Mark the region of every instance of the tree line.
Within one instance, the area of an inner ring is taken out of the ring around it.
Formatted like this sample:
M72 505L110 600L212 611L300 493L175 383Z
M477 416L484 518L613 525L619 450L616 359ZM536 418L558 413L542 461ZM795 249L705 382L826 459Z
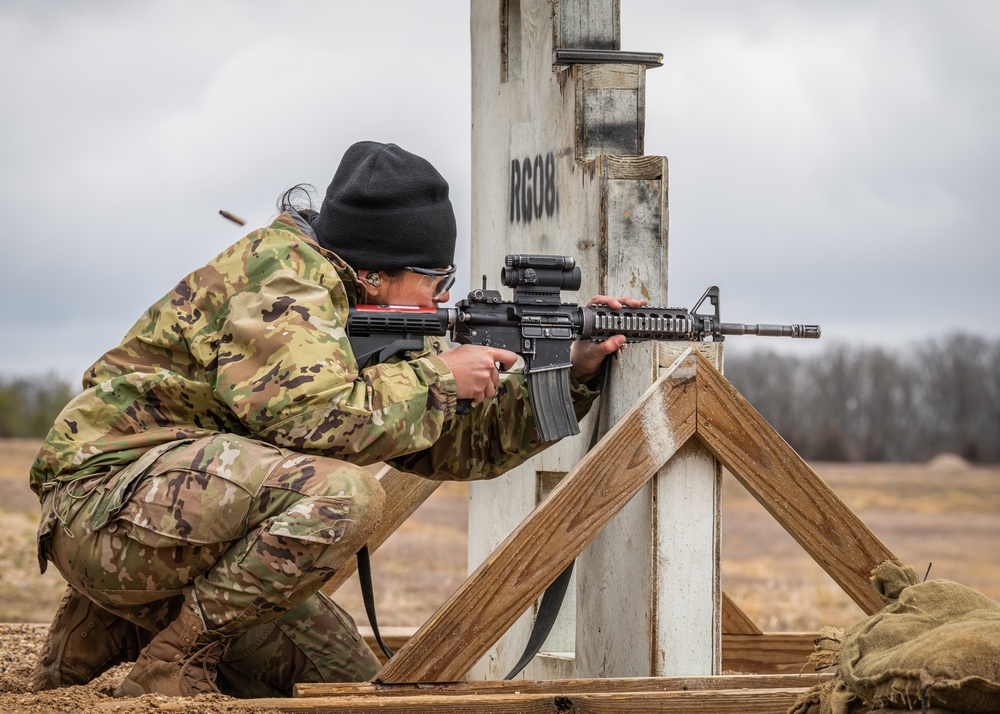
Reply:
M725 375L750 402L804 458L813 460L899 462L924 461L942 452L956 453L973 462L1000 462L1000 343L964 333L923 342L901 352L865 346L833 345L822 352L805 357L766 351L726 355ZM77 390L58 378L0 379L0 437L43 438L61 409Z
M0 379L0 438L40 438L45 436L59 412L78 390L66 382L53 376L35 378Z
M941 453L956 453L973 462L1000 462L1000 343L964 333L922 342L900 352L874 347L837 345L805 358L764 351L742 356L726 356L725 375L757 410L806 460L894 462L921 462Z

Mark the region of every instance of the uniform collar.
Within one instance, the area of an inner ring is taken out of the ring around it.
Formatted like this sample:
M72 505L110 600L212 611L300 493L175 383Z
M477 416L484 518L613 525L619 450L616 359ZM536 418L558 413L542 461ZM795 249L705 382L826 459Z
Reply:
M349 300L356 305L359 295L364 294L364 287L354 269L349 265L338 255L320 245L314 230L306 218L293 209L288 209L275 219L275 224L281 223L285 230L290 223L309 245L331 262L347 291Z

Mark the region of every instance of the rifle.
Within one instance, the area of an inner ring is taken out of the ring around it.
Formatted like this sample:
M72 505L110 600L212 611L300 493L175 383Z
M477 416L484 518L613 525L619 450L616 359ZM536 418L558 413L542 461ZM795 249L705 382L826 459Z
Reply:
M508 254L500 274L501 284L514 290L513 301L504 301L499 291L487 289L485 275L482 289L476 289L452 308L356 305L350 308L347 335L359 366L381 363L395 355L423 349L425 336L450 336L451 342L497 347L517 353L522 357L540 442L548 442L580 432L572 406L569 377L571 345L577 339L603 340L618 333L626 336L627 342L660 341L722 341L727 335L751 335L817 339L820 335L820 326L725 323L720 320L720 294L717 286L710 287L692 309L647 307L613 309L602 304L585 307L561 302L561 290L579 290L582 273L572 257L551 255ZM698 312L707 300L713 311ZM460 404L460 414L469 407Z

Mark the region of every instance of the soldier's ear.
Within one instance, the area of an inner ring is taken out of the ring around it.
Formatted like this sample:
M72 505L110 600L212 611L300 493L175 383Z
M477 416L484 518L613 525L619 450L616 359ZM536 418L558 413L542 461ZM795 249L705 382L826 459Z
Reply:
M357 270L358 278L362 281L368 297L376 297L382 285L380 276L378 272L364 269Z

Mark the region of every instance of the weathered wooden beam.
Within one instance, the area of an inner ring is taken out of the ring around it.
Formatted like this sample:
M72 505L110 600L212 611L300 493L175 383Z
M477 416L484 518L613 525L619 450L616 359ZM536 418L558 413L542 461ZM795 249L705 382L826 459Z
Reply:
M752 673L763 675L815 675L814 664L808 662L808 658L815 650L814 641L820 636L816 633L765 633L761 634L722 634L722 665L724 670Z
M626 714L651 711L680 714L744 714L751 710L756 714L784 714L806 690L802 688L777 688L773 689L756 689L574 694L569 695L544 693L477 694L468 697L427 694L388 697L369 695L307 698L213 701L213 711L240 711L251 703L255 711L270 711L300 714L332 714L338 712L378 712L385 714L468 714L471 710L481 714L603 714L610 711ZM164 702L158 706L163 711L190 711L190 702ZM119 702L100 707L105 709L122 708Z
M384 514L375 531L368 541L369 551L373 552L385 542L439 486L441 482L428 479L399 471L387 464L377 475L379 482L386 494ZM324 593L331 594L345 582L355 571L357 566L355 558L349 558L323 587Z
M690 691L777 689L792 688L808 688L827 681L832 675L815 673L807 675L742 675L691 677L659 677L505 681L501 680L430 684L322 683L303 683L296 686L295 696L299 698L374 695L386 697L411 696L418 694L465 697L484 694L541 694L560 695Z
M292 714L333 714L337 712L379 712L385 714L465 714L470 711L485 714L603 714L610 711L625 713L654 711L666 714L745 714L748 710L758 714L785 714L806 690L800 688L641 693L562 695L539 694L505 695L476 695L468 698L414 695L388 699L377 696L341 697L294 699L212 700L212 712L244 712L249 706L255 711L288 712ZM157 703L157 710L192 712L192 702L176 700ZM128 711L128 704L118 700L99 703L96 708L101 711ZM931 707L923 714L951 714L947 710ZM892 710L901 714L919 714L919 710Z
M422 694L394 697L383 697L379 695L276 700L253 700L253 707L291 713L330 714L336 712L355 712L376 711L382 714L468 714L471 710L481 714L603 714L610 712L626 714L651 711L681 714L744 714L751 710L756 714L784 714L806 692L804 688L671 691L665 692L632 692L572 695L539 693L479 694L468 697Z
M854 601L867 613L874 614L885 604L870 585L869 576L878 563L896 557L713 366L699 354L697 370L697 436L708 448Z
M694 387L696 361L690 350L665 373L577 466L467 580L378 674L376 680L385 683L458 681L636 493L694 432L696 418Z
M819 637L819 633L722 633L722 667L724 671L746 673L750 676L767 675L791 675L808 674L813 672L807 658L814 652L814 640ZM390 649L398 652L416 631L415 627L391 627L381 629L382 638ZM384 665L387 661L374 638L371 628L359 628L366 641ZM695 678L668 678L672 681L705 681L717 679L709 677ZM406 685L353 685L358 686L377 686L383 688L390 686L410 686ZM630 681L602 679L601 681ZM720 685L715 688L731 688ZM782 683L773 686L787 686ZM322 687L331 685L315 685Z
M576 151L575 156L578 161L592 160L601 155L644 155L645 97L645 68L637 65L594 64L590 65L573 65L572 71L575 82Z
M667 158L660 156L645 156L600 155L595 159L598 163L598 169L605 179L616 180L665 180L667 173Z

